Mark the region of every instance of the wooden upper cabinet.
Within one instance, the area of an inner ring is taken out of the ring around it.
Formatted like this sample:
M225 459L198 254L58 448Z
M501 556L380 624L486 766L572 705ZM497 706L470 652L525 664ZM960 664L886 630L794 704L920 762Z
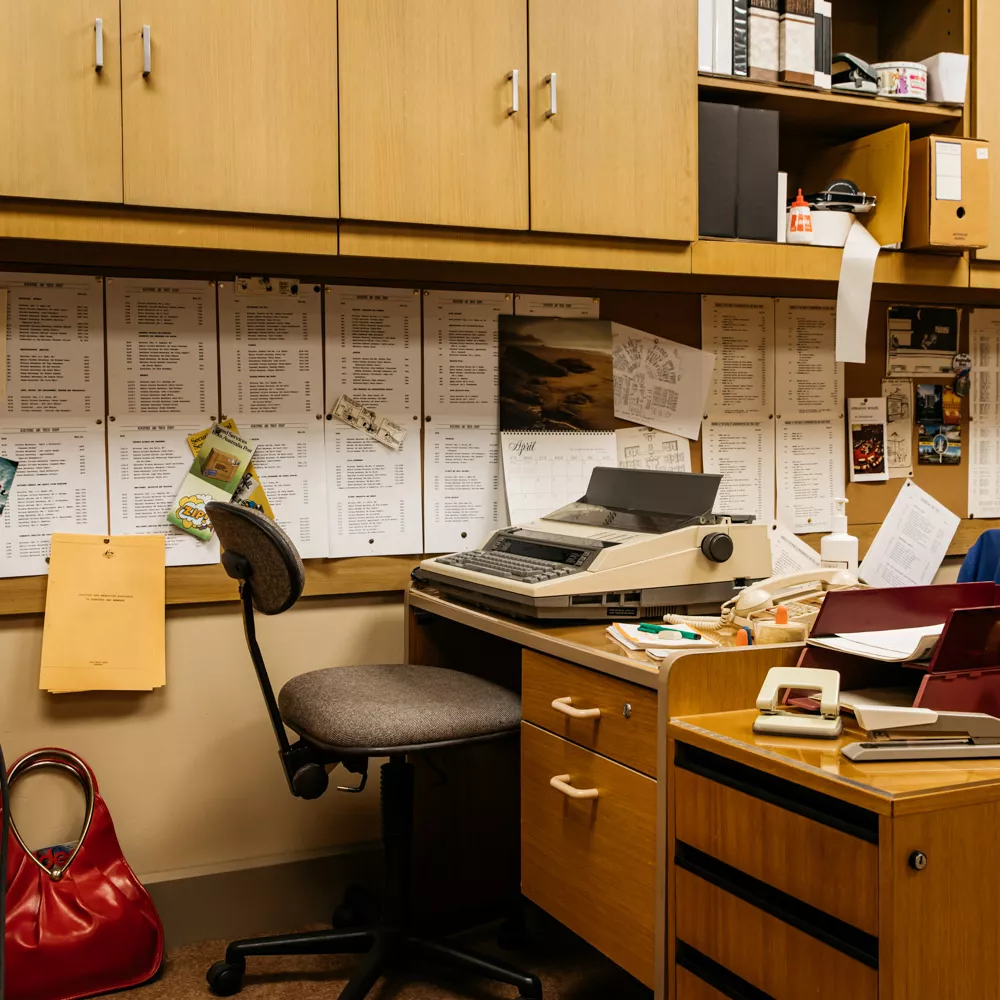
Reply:
M530 0L531 228L539 231L689 241L697 239L697 3L687 0Z
M337 83L337 14L335 0L121 0L122 46L122 90L125 202L133 205L332 218L338 215ZM143 28L148 25L148 61L144 51Z
M979 260L1000 261L1000 95L997 91L994 77L996 56L1000 49L1000 3L980 0L976 5L976 30L974 72L975 116L974 136L991 142L990 199L990 246L975 253Z
M350 219L518 230L528 228L527 35L526 0L339 0L341 87L340 91L342 215ZM514 101L512 71L519 93Z
M0 132L4 152L0 159L0 195L5 196L121 203L122 195L119 17L117 0L9 0L3 5L4 21L0 41ZM97 71L99 48L103 50L101 71Z

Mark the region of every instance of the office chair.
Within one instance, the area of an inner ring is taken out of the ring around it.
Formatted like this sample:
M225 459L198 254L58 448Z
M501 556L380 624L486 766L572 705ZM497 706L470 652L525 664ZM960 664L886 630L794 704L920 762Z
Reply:
M369 758L389 757L381 769L381 816L385 873L381 920L368 928L320 931L237 941L227 947L225 960L212 965L205 978L215 996L232 996L241 990L248 957L284 955L352 954L364 955L339 1000L363 1000L379 978L407 957L431 959L516 987L522 1000L540 1000L543 991L537 978L449 944L424 937L410 926L408 910L414 781L410 754L509 736L519 730L520 706L518 695L486 680L448 669L403 664L354 666L316 670L291 679L275 698L255 633L254 611L277 615L291 608L304 590L304 568L296 549L282 529L261 512L230 503L209 502L206 510L223 547L222 562L227 574L239 582L247 644L270 719L291 793L305 799L317 798L328 789L328 768L340 764L361 778L357 786L340 790L357 791L365 786ZM301 738L290 743L286 726Z

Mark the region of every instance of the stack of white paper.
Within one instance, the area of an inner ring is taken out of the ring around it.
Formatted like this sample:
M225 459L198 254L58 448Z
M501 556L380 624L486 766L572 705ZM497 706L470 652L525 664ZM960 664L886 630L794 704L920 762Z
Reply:
M890 630L842 633L829 637L810 637L807 644L887 662L907 662L921 659L930 654L943 630L944 622L936 625Z

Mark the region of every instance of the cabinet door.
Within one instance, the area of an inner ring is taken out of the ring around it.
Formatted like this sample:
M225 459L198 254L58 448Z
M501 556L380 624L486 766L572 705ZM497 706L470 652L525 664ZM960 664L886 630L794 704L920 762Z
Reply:
M121 0L125 202L137 205L336 218L338 206L336 6L334 0ZM148 66L144 66L143 26L149 29Z
M4 152L0 160L0 196L122 202L119 12L117 0L11 0L4 4L4 21L0 39L0 128ZM99 46L102 51L102 68L97 72Z
M526 230L528 223L528 154L526 94L527 26L524 0L340 0L342 215L348 219Z
M542 231L691 241L697 237L697 4L683 0L530 0L531 134L531 228Z
M974 135L991 143L990 195L990 245L975 253L978 260L1000 261L1000 161L1000 96L995 83L995 57L1000 45L1000 4L980 1L976 6L976 36L974 72L975 76L975 128Z

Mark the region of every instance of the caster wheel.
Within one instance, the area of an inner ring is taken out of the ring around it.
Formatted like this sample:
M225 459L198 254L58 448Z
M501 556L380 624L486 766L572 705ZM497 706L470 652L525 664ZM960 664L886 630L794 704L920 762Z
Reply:
M244 969L239 966L220 961L212 965L205 976L211 993L219 997L229 997L238 993L242 990Z
M332 921L334 928L341 929L353 929L362 927L372 922L373 914L373 902L369 892L364 886L353 884L346 888L343 899L333 912Z

